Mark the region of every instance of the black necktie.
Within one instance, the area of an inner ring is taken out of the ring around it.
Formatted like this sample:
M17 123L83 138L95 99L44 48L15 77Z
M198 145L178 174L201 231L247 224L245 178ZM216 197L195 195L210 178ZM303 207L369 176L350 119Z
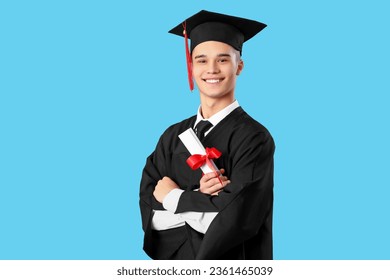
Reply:
M204 137L205 132L209 130L212 126L212 124L208 121L201 121L196 125L195 130L196 134L200 141L202 141Z

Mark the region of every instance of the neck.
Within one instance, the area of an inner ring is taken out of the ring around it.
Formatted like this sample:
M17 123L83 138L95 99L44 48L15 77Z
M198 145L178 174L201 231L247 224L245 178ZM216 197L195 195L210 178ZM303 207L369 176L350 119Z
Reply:
M201 111L203 118L207 119L209 118L223 109L234 102L234 100L235 100L233 95L226 96L222 98L216 98L216 99L205 97L201 95Z

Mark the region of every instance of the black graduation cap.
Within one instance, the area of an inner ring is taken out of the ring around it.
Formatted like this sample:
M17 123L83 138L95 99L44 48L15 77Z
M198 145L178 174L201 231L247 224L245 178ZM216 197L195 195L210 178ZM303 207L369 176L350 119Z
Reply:
M192 69L192 65L190 53L188 46L188 38L191 39L191 52L200 43L208 41L218 41L228 44L242 53L242 47L244 42L250 39L266 27L266 24L256 21L238 17L202 10L196 14L190 17L180 24L168 32L177 35L185 37L188 76L191 90L193 90Z

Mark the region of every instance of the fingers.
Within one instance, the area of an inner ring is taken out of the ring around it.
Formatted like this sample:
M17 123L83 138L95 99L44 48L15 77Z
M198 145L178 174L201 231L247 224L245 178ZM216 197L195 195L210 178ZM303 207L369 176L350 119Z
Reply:
M208 180L217 176L215 174L214 172L209 172L211 173L207 173L202 176L201 181L202 179L207 181ZM219 170L220 174L224 174L225 172L226 171L222 168Z
M160 180L157 183L154 190L153 195L156 198L157 202L158 200L161 204L167 194L172 190L176 188L179 188L177 184L171 179L170 178L165 176Z
M222 186L221 183L219 181L214 185L211 187L206 189L204 193L206 193L212 195L218 195L230 182L229 180L225 180L227 181L222 181Z
M230 183L230 180L225 176L221 176L217 177L215 173L207 173L201 178L200 183L200 192L207 194L215 195L223 189L226 185ZM226 170L222 169L220 171L222 175L225 171ZM221 183L222 180L222 185Z
M177 184L169 177L166 176L164 177L160 180L158 181L158 185L165 186L163 187L168 188L172 189L175 188L179 188Z

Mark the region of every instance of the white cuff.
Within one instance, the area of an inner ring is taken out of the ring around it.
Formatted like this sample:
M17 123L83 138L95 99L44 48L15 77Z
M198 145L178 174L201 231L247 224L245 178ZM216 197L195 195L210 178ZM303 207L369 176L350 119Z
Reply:
M177 189L173 189L166 195L163 201L163 207L167 210L173 213L175 213L181 195L184 191L185 190Z
M216 216L217 216L218 212L208 212L204 213L198 212L185 212L181 213L181 218L182 218L195 230L201 233L205 234L210 225Z
M170 229L180 227L185 225L185 222L180 215L174 214L168 211L162 210L153 210L154 213L151 224L151 228L154 230L158 230L158 231Z

